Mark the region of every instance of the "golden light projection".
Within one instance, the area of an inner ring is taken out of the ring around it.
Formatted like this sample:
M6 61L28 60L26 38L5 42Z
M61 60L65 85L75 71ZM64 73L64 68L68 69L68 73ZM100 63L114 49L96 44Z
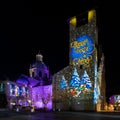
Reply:
M92 10L88 11L88 22L91 22L92 18L93 19L95 12L95 10Z
M70 20L70 24L71 24L75 26L76 26L77 21L76 17L74 17Z

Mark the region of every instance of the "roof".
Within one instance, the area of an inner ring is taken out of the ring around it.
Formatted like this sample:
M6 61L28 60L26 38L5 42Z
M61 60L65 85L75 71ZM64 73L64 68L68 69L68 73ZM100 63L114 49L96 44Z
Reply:
M47 69L47 66L43 63L45 62L39 61L37 61L31 65L31 68L36 68L43 69Z
M35 79L22 74L16 81L18 83L29 86L33 87L39 83L39 81Z

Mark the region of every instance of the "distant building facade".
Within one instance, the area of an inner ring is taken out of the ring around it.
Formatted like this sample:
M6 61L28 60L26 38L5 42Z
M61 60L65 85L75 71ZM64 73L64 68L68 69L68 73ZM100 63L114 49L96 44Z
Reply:
M105 89L106 89L105 80L104 56L104 54L100 52L98 41L98 30L96 20L97 20L96 15L96 11L95 9L84 12L85 13L81 14L73 17L69 20L70 31L69 52L69 65L64 68L60 71L54 74L53 77L52 83L53 87L53 109L70 110L76 111L83 110L87 110L98 111L104 109L104 104L106 100Z
M120 95L118 94L110 96L109 100L109 104L113 105L114 106L114 110L120 110Z
M19 105L20 106L29 106L32 104L29 102L31 99L31 93L30 95L31 91L31 88L28 86L26 86L22 84L14 82L8 80L0 82L0 99L1 97L0 102L1 104L0 105L1 107L6 107L10 109L15 109L15 106ZM4 106L3 105L6 100L6 105ZM1 96L6 96L4 97Z

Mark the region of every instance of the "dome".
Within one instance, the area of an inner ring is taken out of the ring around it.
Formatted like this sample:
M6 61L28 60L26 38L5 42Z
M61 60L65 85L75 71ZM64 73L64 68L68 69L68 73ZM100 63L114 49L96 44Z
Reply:
M44 63L40 61L37 61L31 65L31 68L43 69L47 69L47 67Z

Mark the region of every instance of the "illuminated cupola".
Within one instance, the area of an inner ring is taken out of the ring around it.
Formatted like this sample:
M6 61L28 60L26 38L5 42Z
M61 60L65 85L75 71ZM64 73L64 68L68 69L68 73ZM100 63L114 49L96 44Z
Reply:
M36 56L36 61L41 61L42 62L43 61L43 57L41 53L40 54L40 50L39 52Z

